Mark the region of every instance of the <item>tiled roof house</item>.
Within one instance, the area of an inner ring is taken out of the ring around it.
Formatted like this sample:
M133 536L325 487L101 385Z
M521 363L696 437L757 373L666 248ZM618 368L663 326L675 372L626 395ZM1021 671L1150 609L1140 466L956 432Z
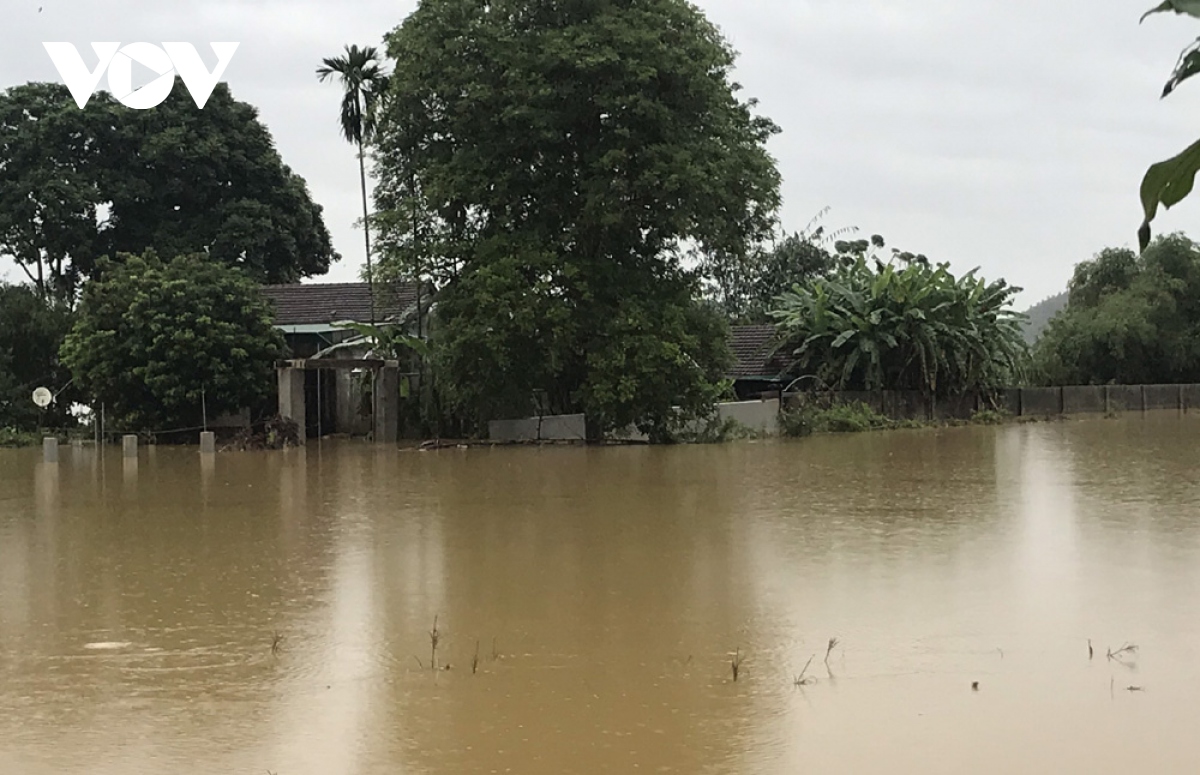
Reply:
M367 283L320 283L307 284L265 285L262 292L275 304L275 325L289 333L306 333L329 330L331 323L359 322L368 323L371 319L371 293ZM393 322L415 313L417 296L415 283L397 286L377 285L375 289L375 322Z
M354 334L336 325L348 322L369 323L371 318L370 293L367 283L312 283L263 286L263 293L273 303L276 327L284 332L294 357L310 357L316 352L350 338ZM738 397L751 397L763 392L781 389L789 359L786 354L776 352L777 330L773 325L748 325L732 327L730 345L736 359L727 376L734 380ZM376 285L375 318L377 323L407 321L416 313L417 287L414 283L396 286ZM426 307L427 299L422 299L422 307Z
M734 380L734 386L739 398L749 398L763 392L782 390L789 359L786 353L776 351L778 342L776 326L771 325L732 326L730 345L736 360L727 376Z
M270 285L263 286L262 291L271 302L275 314L274 325L284 333L294 357L303 358L354 336L353 332L340 328L339 323L371 323L371 295L368 283L325 283ZM407 323L415 316L417 304L417 284L377 285L375 289L375 323ZM423 297L421 306L428 313L428 299Z

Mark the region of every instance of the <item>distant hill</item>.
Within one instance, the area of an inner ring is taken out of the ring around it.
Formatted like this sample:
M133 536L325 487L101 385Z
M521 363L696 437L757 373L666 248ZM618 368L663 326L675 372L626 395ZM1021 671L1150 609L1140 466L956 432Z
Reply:
M1025 338L1031 345L1039 337L1051 319L1067 306L1069 293L1065 291L1041 302L1026 310L1025 314L1029 316L1029 320L1026 325Z

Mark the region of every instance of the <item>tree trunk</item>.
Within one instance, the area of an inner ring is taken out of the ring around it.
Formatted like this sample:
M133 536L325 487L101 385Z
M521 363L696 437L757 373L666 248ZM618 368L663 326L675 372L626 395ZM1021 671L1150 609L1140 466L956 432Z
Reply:
M361 139L358 144L359 150L360 181L362 200L364 236L367 280L369 288L370 304L370 324L374 325L376 321L376 310L370 247L368 219L369 215L367 199L365 176L365 165L363 147Z
M419 230L419 216L417 210L417 187L415 174L411 174L410 179L410 195L412 203L412 230L413 274L416 285L417 335L418 340L424 338L422 299L423 281L423 268ZM417 398L421 414L428 416L430 412L430 402L425 400L426 367L425 356L417 354L418 365L417 376L419 388ZM439 422L439 438L440 436L440 419ZM429 397L432 398L432 390Z

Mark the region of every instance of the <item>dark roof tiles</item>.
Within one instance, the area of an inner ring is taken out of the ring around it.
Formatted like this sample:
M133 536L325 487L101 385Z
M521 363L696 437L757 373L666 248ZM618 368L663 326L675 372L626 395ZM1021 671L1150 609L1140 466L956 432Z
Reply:
M275 304L275 324L280 326L321 324L349 321L367 323L371 318L371 302L369 286L365 283L316 283L306 284L265 285L263 293ZM405 284L397 286L375 285L375 320L379 322L396 319L410 309L416 303L416 284Z
M731 378L764 377L776 377L784 371L787 365L787 356L782 354L773 354L777 343L777 329L772 325L733 326L731 332L730 347L736 359L727 376Z

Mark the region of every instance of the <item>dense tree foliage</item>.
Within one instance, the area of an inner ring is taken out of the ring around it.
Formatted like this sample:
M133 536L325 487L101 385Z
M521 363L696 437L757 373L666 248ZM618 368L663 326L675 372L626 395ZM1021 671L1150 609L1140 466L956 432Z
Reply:
M203 110L198 110L180 82L167 100L151 111L122 110L117 150L110 165L112 178L106 189L112 204L108 227L103 234L105 255L136 254L151 248L166 256L205 252L210 258L243 269L254 279L270 283L290 282L325 273L336 258L319 206L312 201L304 180L282 162L267 128L258 120L257 108L234 100L226 84L218 84Z
M721 326L698 306L699 279L680 268L685 247L740 260L773 228L780 178L763 144L778 129L738 98L729 77L735 55L713 25L685 0L556 4L523 0L427 0L387 38L388 54L396 62L375 135L380 262L391 276L428 278L439 286L440 370L447 398L462 411L483 418L538 410L586 412L591 432L599 433L632 420L648 430L665 427L675 402L687 406L715 391L725 344L711 334Z
M66 86L46 83L32 83L0 92L0 255L9 255L23 268L41 295L70 298L82 272L90 268L102 249L97 221L98 207L107 200L101 189L106 176L103 147L113 147L116 102L94 98L83 111L78 108Z
M800 232L782 233L768 244L759 245L740 260L733 260L727 255L700 256L700 265L707 277L706 297L715 303L729 321L736 324L760 324L770 322L775 299L793 285L828 275L839 263L839 257L832 249L836 238L854 229L845 229L829 234L817 222L828 212L827 207Z
M47 305L30 286L10 285L0 282L0 428L33 429L41 422L47 426L64 427L70 420L69 409L76 392L70 388L70 372L58 361L58 351L71 326L70 312L61 305ZM56 402L42 412L32 401L32 391L38 387L45 387L58 394Z
M101 261L101 278L86 284L74 326L62 349L63 361L70 367L80 388L95 401L105 403L110 426L132 431L192 428L202 425L205 408L209 416L258 404L271 392L274 362L283 354L283 337L272 325L272 313L257 284L242 271L199 255L180 256L166 263L150 250L141 256L123 255L116 261Z
M933 266L922 256L895 253L893 261L884 263L863 251L852 264L839 267L831 276L795 286L780 297L775 314L785 337L785 350L794 354L794 375L810 376L832 389L916 389L933 396L1011 385L1022 367L1026 351L1022 335L1021 317L1010 309L1012 297L1020 291L1001 280L988 283L971 272L956 279L945 264Z
M42 292L73 301L80 281L94 275L98 257L155 249L166 255L204 252L217 261L242 268L262 282L288 282L325 273L337 257L322 219L322 207L313 203L303 179L283 164L254 107L234 100L226 84L219 84L202 111L179 82L169 98L153 110L130 110L100 91L80 110L64 85L31 83L0 93L0 254L12 255Z
M550 280L531 280L527 274L529 253L519 253L520 259L497 261L468 274L442 291L438 301L438 319L450 322L437 328L436 362L447 404L480 418L585 410L590 427L609 430L634 424L657 440L670 438L675 405L688 417L704 414L724 390L722 379L729 362L727 326L720 315L695 301L697 283L682 271L661 279L653 295L628 285L602 284L601 291L612 300L582 312L571 308ZM557 265L556 257L545 256L546 267ZM582 342L588 348L583 353L573 350Z
M1107 249L1077 267L1069 286L1069 300L1066 309L1050 322L1034 351L1039 379L1047 384L1164 383L1200 381L1200 246L1179 233L1156 238L1140 256L1127 249Z
M702 258L701 265L708 277L707 296L732 324L766 324L774 321L773 311L780 296L798 285L805 286L820 278L830 279L840 268L852 267L860 258L879 265L878 253L887 246L882 235L874 235L867 239L838 239L857 229L844 228L829 234L817 222L827 210L817 216L803 231L784 235L767 246L760 246L741 261L733 262L711 257ZM891 261L929 265L928 257L891 248Z

